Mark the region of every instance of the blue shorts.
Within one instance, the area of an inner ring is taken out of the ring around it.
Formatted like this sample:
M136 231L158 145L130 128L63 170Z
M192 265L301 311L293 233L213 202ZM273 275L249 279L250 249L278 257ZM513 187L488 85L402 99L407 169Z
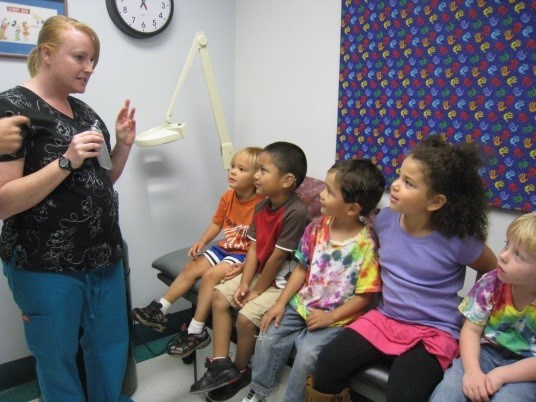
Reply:
M218 246L212 246L211 248L203 252L202 255L206 257L212 267L222 262L226 262L230 264L237 263L241 263L245 260L246 254L242 254L230 253L224 250Z

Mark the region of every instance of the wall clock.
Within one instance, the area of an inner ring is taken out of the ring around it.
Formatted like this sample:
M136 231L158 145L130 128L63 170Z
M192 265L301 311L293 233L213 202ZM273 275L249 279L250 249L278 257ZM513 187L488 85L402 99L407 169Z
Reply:
M112 21L120 30L131 37L138 39L142 39L152 37L161 33L169 26L173 15L174 7L174 0L106 0L106 5L108 13Z

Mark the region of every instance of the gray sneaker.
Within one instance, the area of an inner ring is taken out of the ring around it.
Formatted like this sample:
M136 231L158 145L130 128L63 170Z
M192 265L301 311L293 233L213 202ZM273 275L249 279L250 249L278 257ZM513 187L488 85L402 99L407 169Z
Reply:
M160 302L153 300L149 305L143 308L135 308L130 312L130 316L134 321L138 322L147 327L152 328L159 332L164 332L167 322L167 317L163 314L161 310L162 306Z
M201 349L210 344L211 338L205 326L200 334L188 334L188 324L183 323L179 332L170 342L166 349L167 354L174 357L183 358L187 357L193 353L197 349Z
M266 398L262 396L257 393L252 389L250 389L250 390L246 396L242 400L242 402L265 402L266 400Z

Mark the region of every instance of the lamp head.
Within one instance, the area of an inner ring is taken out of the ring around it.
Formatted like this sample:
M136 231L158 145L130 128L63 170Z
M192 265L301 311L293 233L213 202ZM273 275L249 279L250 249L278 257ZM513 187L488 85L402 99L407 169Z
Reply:
M164 124L154 127L141 133L136 136L135 142L138 146L147 147L163 144L187 137L188 135L188 131L184 123L164 123Z

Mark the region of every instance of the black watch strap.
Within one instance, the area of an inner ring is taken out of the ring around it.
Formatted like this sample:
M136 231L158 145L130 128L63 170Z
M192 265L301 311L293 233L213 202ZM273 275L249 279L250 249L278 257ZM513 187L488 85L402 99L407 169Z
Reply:
M74 170L69 159L63 155L62 154L59 158L59 164L60 168L64 169L70 172Z

